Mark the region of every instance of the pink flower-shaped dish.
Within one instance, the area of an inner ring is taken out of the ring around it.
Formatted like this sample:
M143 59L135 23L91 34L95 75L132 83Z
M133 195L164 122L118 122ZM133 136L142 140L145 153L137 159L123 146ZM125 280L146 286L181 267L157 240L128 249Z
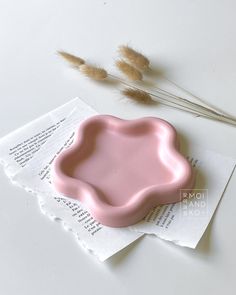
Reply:
M174 127L162 119L152 118L144 118L133 120L125 120L106 115L98 115L85 120L79 127L73 144L59 155L55 162L52 177L53 184L58 191L69 197L80 200L88 209L93 217L102 224L114 227L128 226L141 220L154 206L181 201L181 189L192 190L194 183L193 172L189 163L178 151L177 135Z

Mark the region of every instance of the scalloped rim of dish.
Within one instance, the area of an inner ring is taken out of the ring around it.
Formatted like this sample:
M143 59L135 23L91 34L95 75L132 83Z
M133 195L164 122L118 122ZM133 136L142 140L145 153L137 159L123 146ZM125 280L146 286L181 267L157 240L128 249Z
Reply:
M181 201L180 189L192 191L194 184L194 178L192 167L185 157L181 155L178 149L177 133L174 127L163 119L151 117L145 117L140 119L128 120L121 119L110 115L97 115L85 120L79 127L75 135L74 141L72 145L61 153L55 160L52 171L52 182L57 191L71 198L77 199L83 203L94 218L102 224L113 227L119 227L128 226L136 223L145 217L152 208L159 205L174 203ZM81 146L84 141L87 128L93 124L102 124L103 127L108 128L115 127L119 132L123 129L135 127L138 124L150 124L158 129L165 128L168 134L164 142L166 151L168 151L168 156L178 162L181 166L184 172L180 177L171 183L153 185L142 190L130 198L130 200L123 205L119 206L114 206L102 201L93 185L72 177L65 174L62 168L62 163Z

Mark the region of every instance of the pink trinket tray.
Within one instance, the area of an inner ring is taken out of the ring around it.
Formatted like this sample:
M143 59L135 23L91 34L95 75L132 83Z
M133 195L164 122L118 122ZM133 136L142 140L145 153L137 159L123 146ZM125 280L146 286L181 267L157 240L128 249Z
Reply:
M175 128L167 122L161 119L151 117L132 120L125 120L107 115L97 115L86 120L81 124L76 132L75 139L72 145L60 154L56 160L53 168L52 181L57 191L67 196L78 200L85 204L91 215L102 224L113 227L121 227L131 225L143 219L152 208L158 205L173 203L181 201L181 189L192 190L194 183L194 177L190 163L180 153L178 149L177 134Z

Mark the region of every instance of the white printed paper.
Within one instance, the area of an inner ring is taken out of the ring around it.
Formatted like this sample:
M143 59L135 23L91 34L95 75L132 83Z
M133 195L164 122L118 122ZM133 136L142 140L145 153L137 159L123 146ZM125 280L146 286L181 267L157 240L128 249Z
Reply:
M60 195L54 191L50 181L50 168L57 155L73 142L74 131L84 119L97 113L83 102L77 99L24 127L4 138L0 143L0 158L4 163L6 171L14 183L38 195L42 211L53 219L58 219L77 236L82 245L103 261L134 241L144 233L154 234L163 239L174 242L179 245L195 248L211 219L235 166L235 160L223 156L216 153L199 148L192 148L191 153L188 157L197 170L196 196L180 203L154 208L144 220L135 225L128 228L116 229L103 226L94 220L81 203ZM36 147L31 142L35 137ZM50 133L45 137L45 130ZM37 129L41 132L36 133ZM26 147L26 153L23 152Z
M30 124L3 138L0 142L0 158L5 167L5 171L13 183L37 195L42 212L54 220L59 220L63 223L64 227L72 231L78 239L79 242L84 248L103 261L110 257L144 234L132 231L127 228L110 228L102 225L95 221L80 203L67 198L60 195L53 190L49 181L50 166L56 154L71 143L73 137L70 133L72 121L74 129L82 121L88 117L97 114L94 110L80 100L76 99L56 110L42 117ZM73 115L66 119L68 115L73 109ZM76 122L73 121L74 117L76 117ZM58 135L54 134L58 132Z
M75 98L67 103L18 129L4 137L0 141L0 161L4 166L5 172L9 177L17 173L17 171L24 167L27 163L47 140L54 132L64 122L66 118L73 109L78 103L78 99ZM81 105L82 108L82 102Z
M191 153L188 157L192 164L196 170L196 179L195 190L190 195L183 190L181 193L186 195L186 199L179 203L162 206L157 207L150 212L143 221L131 227L132 229L145 233L153 234L165 240L171 241L178 245L192 248L196 247L209 223L218 204L235 167L235 160L223 156L212 151L203 150L200 148L191 148Z

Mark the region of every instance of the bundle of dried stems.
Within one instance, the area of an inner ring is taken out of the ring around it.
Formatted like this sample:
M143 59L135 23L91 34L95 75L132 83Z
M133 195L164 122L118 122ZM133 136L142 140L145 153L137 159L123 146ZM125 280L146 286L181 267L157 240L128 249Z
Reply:
M199 98L200 103L197 103L169 92L169 91L156 87L153 89L148 89L144 82L142 84L143 76L142 71L148 68L150 64L149 59L142 54L127 46L119 46L119 52L121 57L122 58L116 61L116 66L120 72L128 78L128 81L107 72L105 69L86 64L86 62L81 58L60 50L59 55L65 59L71 65L80 70L81 73L94 80L104 80L108 78L114 79L125 87L122 91L123 95L139 103L146 104L150 104L150 102L157 101L162 104L184 111L186 111L192 114L227 123L232 125L236 125L236 118L216 109L208 104L204 103ZM134 84L133 81L138 81L138 84Z

